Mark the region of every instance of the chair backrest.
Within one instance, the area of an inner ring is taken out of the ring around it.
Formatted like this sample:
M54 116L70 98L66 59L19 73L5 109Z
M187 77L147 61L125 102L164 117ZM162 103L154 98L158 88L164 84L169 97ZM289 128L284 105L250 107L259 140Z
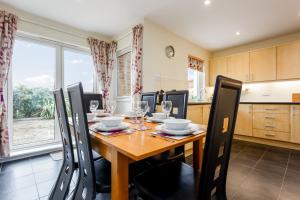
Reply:
M156 112L156 110L157 96L158 92L148 92L146 93L142 93L141 96L141 101L148 101L149 108L149 112L146 114L152 116L152 114L150 114Z
M176 118L185 119L186 119L187 115L188 98L189 94L188 90L183 90L181 91L168 91L165 93L164 100L172 101L172 109L170 115L171 116Z
M81 83L77 83L67 87L72 117L73 125L74 129L74 133L77 147L78 160L79 164L79 170L78 181L75 188L74 192L73 199L79 200L82 199L87 200L94 199L96 194L95 187L95 176L91 145L90 141L89 132L86 114L83 97L83 89Z
M90 101L93 100L97 100L99 101L99 105L97 109L103 109L102 94L94 93L84 93L83 97L84 101L85 108L87 113L91 113L90 108Z
M242 86L242 82L221 76L218 76L216 80L213 99L209 118L203 160L199 189L199 199L211 200L213 197L219 200L226 200L226 182L228 166L230 155L232 141L236 120Z
M53 92L55 101L57 115L59 127L60 129L63 147L63 163L58 177L53 187L49 196L49 200L63 200L67 196L72 178L75 166L74 161L74 157L72 141L70 129L68 121L67 111L66 108L65 101L62 89L58 89Z

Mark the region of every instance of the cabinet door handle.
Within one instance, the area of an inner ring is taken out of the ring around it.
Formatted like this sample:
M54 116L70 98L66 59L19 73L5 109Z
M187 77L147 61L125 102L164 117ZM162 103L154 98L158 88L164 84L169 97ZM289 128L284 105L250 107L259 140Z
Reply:
M265 136L269 137L273 137L277 135L269 133L268 133L265 133Z
M274 126L270 126L266 125L265 128L276 128Z
M276 119L273 117L265 117L265 119Z

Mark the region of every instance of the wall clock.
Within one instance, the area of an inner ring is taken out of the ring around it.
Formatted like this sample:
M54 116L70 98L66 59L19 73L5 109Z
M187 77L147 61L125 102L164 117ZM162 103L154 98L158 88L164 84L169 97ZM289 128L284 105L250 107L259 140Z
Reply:
M175 56L175 50L173 46L171 45L167 46L165 49L165 53L168 58L171 58Z

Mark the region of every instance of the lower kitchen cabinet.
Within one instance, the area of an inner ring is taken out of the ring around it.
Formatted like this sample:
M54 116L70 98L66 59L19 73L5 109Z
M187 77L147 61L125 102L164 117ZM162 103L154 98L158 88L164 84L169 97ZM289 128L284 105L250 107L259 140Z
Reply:
M204 105L203 108L203 123L204 125L208 125L209 117L210 113L211 105Z
M294 105L292 106L291 107L291 142L295 143L299 143L300 145L300 105Z
M203 106L201 105L189 105L187 111L187 119L191 120L194 123L198 124L202 124L203 122Z
M277 140L280 141L289 142L290 140L290 132L284 132L274 131L258 129L253 129L253 136L256 137L267 139Z
M252 128L253 124L252 115L252 104L240 104L239 107L236 124L235 130L235 134L241 135L252 136Z

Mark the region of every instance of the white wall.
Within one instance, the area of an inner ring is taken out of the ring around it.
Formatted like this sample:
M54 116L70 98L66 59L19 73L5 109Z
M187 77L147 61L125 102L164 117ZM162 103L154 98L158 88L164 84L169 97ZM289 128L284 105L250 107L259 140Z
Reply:
M204 67L207 75L208 75L208 67L210 52L198 46L154 23L146 19L145 18L144 25L144 36L143 45L144 49L143 56L143 91L156 91L161 89L165 90L178 89L188 89L187 80L187 76L188 54L199 57L205 61ZM172 45L175 49L175 57L170 59L165 56L165 46ZM206 78L207 83L208 85L208 78Z
M291 102L292 100L292 93L300 93L300 80L295 80L293 81L282 81L274 82L262 83L258 83L244 84L243 87L243 93L241 97L241 101L248 102L253 102L257 101L262 102Z

